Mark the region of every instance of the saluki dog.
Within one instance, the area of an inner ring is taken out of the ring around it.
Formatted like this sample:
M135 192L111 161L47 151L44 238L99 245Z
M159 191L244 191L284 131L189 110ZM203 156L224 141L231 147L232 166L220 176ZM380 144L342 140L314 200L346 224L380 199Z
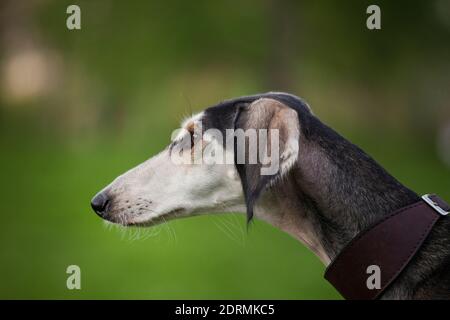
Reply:
M291 94L271 92L228 100L208 108L183 122L182 127L167 148L160 153L118 177L92 199L91 205L96 213L105 220L126 226L150 226L177 218L221 212L245 212L249 222L253 217L261 219L286 232L306 245L327 267L353 238L395 211L420 201L420 197L398 181L358 147L351 143L319 120L303 100ZM403 270L378 298L387 299L429 299L450 297L450 222L445 218L436 223L423 243ZM251 135L245 134L245 143L237 147L236 134L231 144L218 136L227 136L229 129L246 133L252 131L277 132L276 136L264 137L257 135L257 152L264 147L267 156L271 152L270 162L265 163L259 155L253 163L247 160L253 155L249 146ZM263 175L262 170L274 162L278 164L275 171ZM219 154L232 161L207 161ZM192 161L200 153L203 161ZM278 146L272 144L274 137L278 138ZM173 160L174 154L178 154L178 162ZM243 153L243 161L237 161Z

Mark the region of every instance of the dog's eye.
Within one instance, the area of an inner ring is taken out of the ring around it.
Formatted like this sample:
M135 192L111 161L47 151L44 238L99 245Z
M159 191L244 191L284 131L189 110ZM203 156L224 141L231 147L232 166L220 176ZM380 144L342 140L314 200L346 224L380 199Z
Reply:
M191 146L194 146L196 141L198 140L198 134L193 131L189 131L191 140Z

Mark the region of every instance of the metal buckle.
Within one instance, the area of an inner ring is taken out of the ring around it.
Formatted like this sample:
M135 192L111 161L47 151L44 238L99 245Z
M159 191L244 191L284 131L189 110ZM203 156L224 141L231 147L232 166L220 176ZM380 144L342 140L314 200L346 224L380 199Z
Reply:
M448 215L450 212L445 211L444 209L439 206L439 204L434 201L430 198L434 194L427 194L422 196L422 199L436 211L440 214L444 216Z

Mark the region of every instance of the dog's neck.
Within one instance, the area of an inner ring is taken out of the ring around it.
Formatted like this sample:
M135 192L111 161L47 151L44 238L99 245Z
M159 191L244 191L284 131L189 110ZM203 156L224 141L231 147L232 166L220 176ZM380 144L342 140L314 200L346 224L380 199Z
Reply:
M299 157L297 163L283 179L274 184L260 200L256 208L256 215L290 234L307 245L327 266L353 237L386 215L402 207L418 201L418 196L397 181L372 159L361 150L324 125L320 123L309 137L301 137Z

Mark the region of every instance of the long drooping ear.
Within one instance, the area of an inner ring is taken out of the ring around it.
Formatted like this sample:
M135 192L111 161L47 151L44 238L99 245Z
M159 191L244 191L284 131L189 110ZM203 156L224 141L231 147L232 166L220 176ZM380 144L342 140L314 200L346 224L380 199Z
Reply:
M269 98L262 98L239 109L235 124L235 136L240 131L245 137L245 143L239 143L238 138L235 138L234 148L236 167L241 180L245 197L247 210L247 221L251 220L253 216L253 208L256 201L268 186L280 177L286 174L297 163L299 149L300 125L297 112L277 100ZM257 141L255 146L255 136Z

